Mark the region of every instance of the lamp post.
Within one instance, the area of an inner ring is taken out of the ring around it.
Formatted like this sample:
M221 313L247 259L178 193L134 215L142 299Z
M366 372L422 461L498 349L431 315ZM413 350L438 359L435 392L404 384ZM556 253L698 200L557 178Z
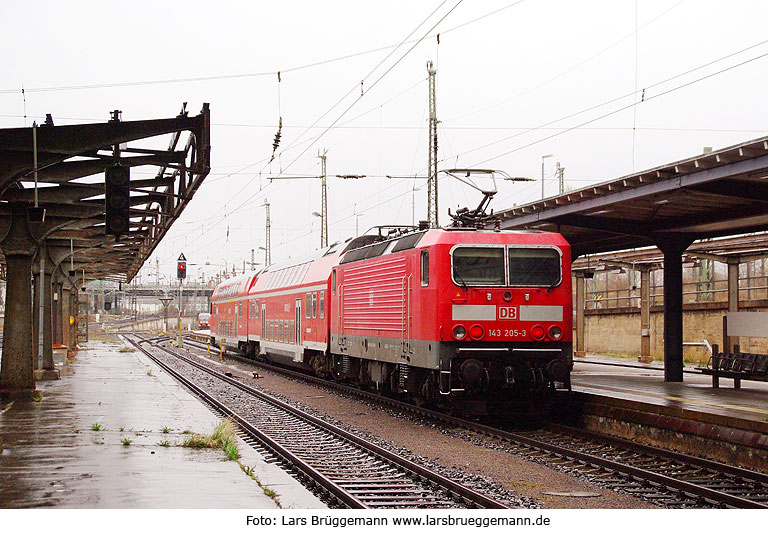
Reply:
M544 199L545 197L544 176L544 173L545 159L553 157L553 154L547 154L540 157L542 158L541 169L541 198Z

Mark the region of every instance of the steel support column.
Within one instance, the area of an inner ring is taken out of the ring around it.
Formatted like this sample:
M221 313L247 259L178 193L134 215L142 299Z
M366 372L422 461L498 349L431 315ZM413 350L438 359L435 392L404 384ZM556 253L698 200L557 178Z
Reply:
M686 236L671 236L657 237L656 243L664 255L664 373L666 382L683 382L683 301L682 254L694 240Z
M646 267L640 267L641 277L641 291L640 304L641 312L640 316L641 338L641 351L637 361L647 363L652 362L651 349L650 326L650 268Z
M728 295L728 312L737 312L739 308L739 258L728 257L727 261L728 277L728 285L727 289ZM735 345L739 344L739 337L727 336L724 332L723 351L727 353L732 353Z
M582 359L586 354L585 349L585 337L586 333L585 324L585 295L584 272L579 271L575 272L576 284L576 304L575 302L576 316L575 351L574 356Z

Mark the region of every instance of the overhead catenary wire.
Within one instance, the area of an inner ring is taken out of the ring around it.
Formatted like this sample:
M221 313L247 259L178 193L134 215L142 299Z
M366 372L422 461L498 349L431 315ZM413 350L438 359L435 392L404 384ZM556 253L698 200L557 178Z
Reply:
M363 96L369 92L385 77L431 32L464 1L458 0L454 6L446 13L419 39L396 61L379 76L368 89L349 106L319 135L315 137L314 142L318 140L334 126ZM447 0L443 0L430 14L427 18L418 25L403 41L403 43L430 19ZM255 198L262 193L263 190L251 196L231 211L230 214L240 210ZM304 154L308 151L311 146L310 144L284 168L281 166L280 175L284 172ZM373 74L394 52L394 50L375 66L364 79ZM333 106L316 121L313 126L324 117L338 105L338 103ZM339 102L343 101L357 86L356 84ZM291 144L295 144L301 136Z
M637 93L633 91L588 107L547 122L519 133L490 142L459 153L459 157L472 153L537 130L541 129L595 110L633 96ZM766 44L768 40L759 42L680 73L649 85L637 92L642 94L647 91L716 64L753 49ZM700 81L747 64L766 55L766 53L706 76L693 82ZM591 123L604 117L600 117L569 128L569 131ZM617 111L622 111L634 105L643 103L643 99ZM688 83L675 88L674 91L692 84ZM655 96L658 96L669 93L669 90ZM649 97L645 97L645 101L651 100ZM561 134L556 134L545 139L553 137Z
M658 15L630 33L625 35L611 44L563 71L538 84L499 102L484 107L478 110L443 120L447 122L453 121L482 113L497 107L533 92L566 75L581 67L612 49L631 37L641 30L658 20L687 0L679 0L679 1Z
M129 81L106 83L96 83L73 85L67 85L27 88L27 92L47 92L130 87L211 81L274 76L280 73L290 73L322 66L399 47L414 41L404 43L392 44L343 55L335 57L276 70L191 77L186 77L162 79ZM441 32L444 35L479 21L522 3L527 0L518 0L507 5ZM0 94L11 94L18 93L19 88L0 89Z
M568 130L571 130L581 128L585 128L585 126L581 126L577 125L577 126L572 127ZM542 130L547 129L547 127L536 127L532 130ZM452 127L449 126L442 125L443 130L448 129ZM315 128L323 128L325 127L319 126L315 126ZM558 131L562 130L561 128L557 128ZM336 128L340 127L340 125L337 125ZM351 125L350 128L354 128Z
M565 128L560 131L497 155L475 163L468 167L475 167L516 152L595 122L640 104L660 97L702 81L748 64L759 59L766 57L768 52L714 72L651 96L646 96L644 100L632 103L615 110L610 111L597 117L592 118L579 124ZM716 63L767 42L767 40L708 63L649 86L642 90L658 86ZM567 119L633 95L634 93L613 99L606 103L600 104L546 124L547 125ZM253 199L254 195L229 213L235 213ZM480 147L460 154L460 156L484 147ZM485 146L489 146L505 140L501 140ZM389 202L391 199L384 202Z

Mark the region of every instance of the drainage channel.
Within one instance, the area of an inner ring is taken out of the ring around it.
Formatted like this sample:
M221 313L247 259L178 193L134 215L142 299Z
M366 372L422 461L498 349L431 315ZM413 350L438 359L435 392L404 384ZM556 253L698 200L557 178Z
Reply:
M246 432L288 465L319 486L341 503L351 508L455 508L460 507L505 508L509 506L457 483L428 469L236 380L152 341L126 336L127 340L188 388L222 413L230 417ZM176 359L173 367L148 349L146 345ZM186 371L178 371L177 364ZM206 372L201 379L199 371ZM198 375L192 380L188 375Z

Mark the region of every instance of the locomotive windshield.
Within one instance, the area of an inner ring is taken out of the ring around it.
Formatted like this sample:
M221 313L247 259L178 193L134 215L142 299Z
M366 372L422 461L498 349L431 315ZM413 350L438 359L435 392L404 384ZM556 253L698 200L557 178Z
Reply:
M457 247L453 252L453 276L456 283L463 286L500 286L505 284L504 247Z
M458 246L452 252L453 279L456 284L462 286L525 286L536 287L557 286L561 281L561 259L559 251L553 248L506 246L506 267L505 263L505 246Z
M561 263L559 251L551 248L518 248L508 247L509 286L555 286L561 282Z

